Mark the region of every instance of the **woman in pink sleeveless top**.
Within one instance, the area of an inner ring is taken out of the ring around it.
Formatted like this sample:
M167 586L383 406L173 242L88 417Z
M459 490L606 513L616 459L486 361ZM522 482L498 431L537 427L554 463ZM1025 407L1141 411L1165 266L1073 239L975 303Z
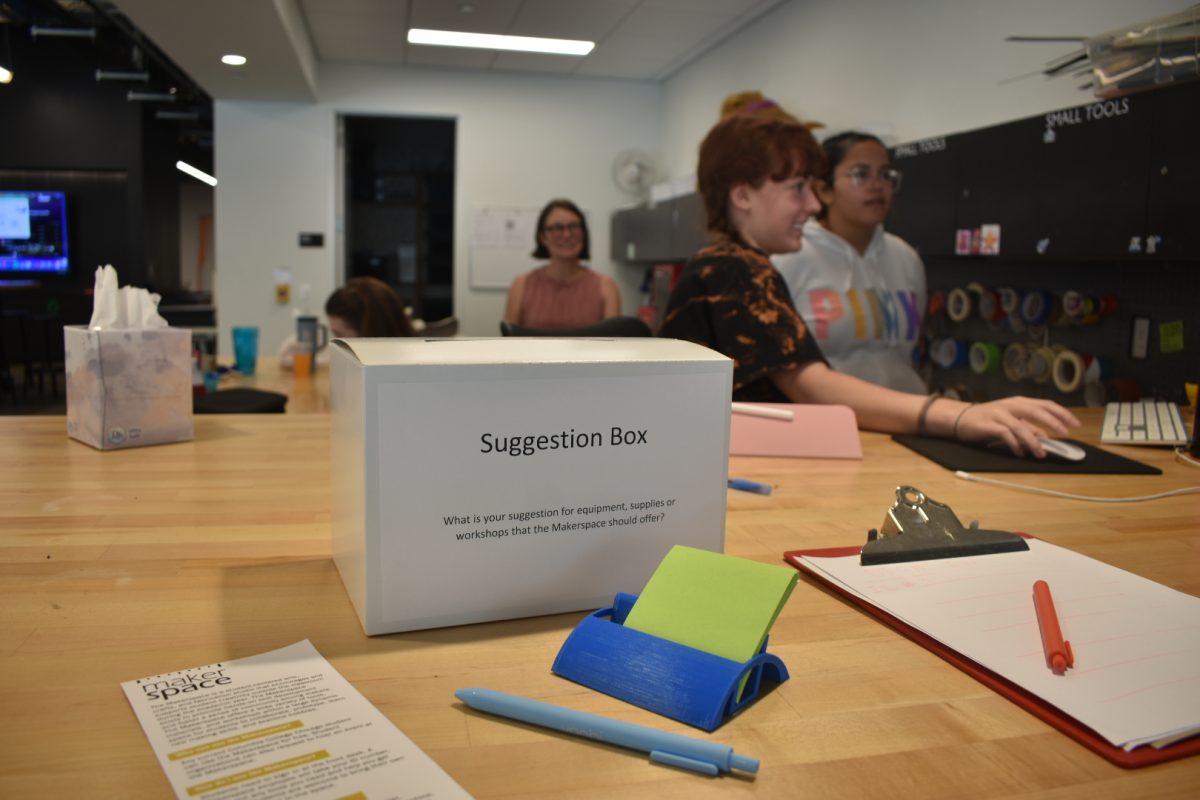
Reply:
M581 211L568 199L556 199L549 202L539 214L534 258L549 258L549 262L543 266L517 277L509 289L504 318L510 323L545 329L566 329L590 325L620 314L620 291L611 278L599 274L582 264L580 260L589 258L588 230Z

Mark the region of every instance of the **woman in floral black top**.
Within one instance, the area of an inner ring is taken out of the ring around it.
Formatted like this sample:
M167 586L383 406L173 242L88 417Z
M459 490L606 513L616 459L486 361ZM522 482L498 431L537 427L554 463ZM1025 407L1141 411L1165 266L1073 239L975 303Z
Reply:
M700 342L734 359L733 400L790 403L789 397L770 379L774 372L825 359L795 308L782 277L762 252L727 239L701 249L693 258L672 295L660 335Z
M1064 435L1080 423L1068 410L1049 400L1015 397L974 405L934 395L927 397L892 390L831 370L794 306L783 279L767 256L800 250L803 224L820 209L808 182L822 167L821 149L807 129L791 122L733 115L715 125L701 145L697 178L714 244L701 249L689 263L671 297L660 334L706 345L734 359L733 399L751 401L846 404L854 410L861 427L893 433L920 433L980 442L1003 440L1014 453L1046 457L1039 438Z

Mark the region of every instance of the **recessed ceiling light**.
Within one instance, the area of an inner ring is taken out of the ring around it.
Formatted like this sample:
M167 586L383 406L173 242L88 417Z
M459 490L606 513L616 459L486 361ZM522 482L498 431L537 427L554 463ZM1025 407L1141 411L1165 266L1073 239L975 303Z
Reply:
M0 84L7 84L12 82L14 76L13 72L4 67L0 67Z
M239 66L244 65L247 61L245 56L234 54L226 54L221 57L222 63L233 66Z
M512 51L532 52L582 56L587 54L596 46L590 41L529 37L444 31L416 28L408 30L407 41L412 44L432 45Z

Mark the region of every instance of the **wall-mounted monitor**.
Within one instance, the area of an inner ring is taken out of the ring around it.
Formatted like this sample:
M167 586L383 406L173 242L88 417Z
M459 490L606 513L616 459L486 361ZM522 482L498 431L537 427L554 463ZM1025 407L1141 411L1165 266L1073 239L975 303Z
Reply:
M0 190L0 275L15 273L54 275L66 275L69 271L67 212L66 193L62 191Z

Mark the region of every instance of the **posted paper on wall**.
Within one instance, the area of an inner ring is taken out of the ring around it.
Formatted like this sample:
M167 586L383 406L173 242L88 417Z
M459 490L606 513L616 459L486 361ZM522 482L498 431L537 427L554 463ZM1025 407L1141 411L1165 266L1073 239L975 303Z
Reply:
M124 682L122 687L178 798L210 800L240 800L302 797L315 798L470 798L467 793L347 681L306 640L268 653Z

